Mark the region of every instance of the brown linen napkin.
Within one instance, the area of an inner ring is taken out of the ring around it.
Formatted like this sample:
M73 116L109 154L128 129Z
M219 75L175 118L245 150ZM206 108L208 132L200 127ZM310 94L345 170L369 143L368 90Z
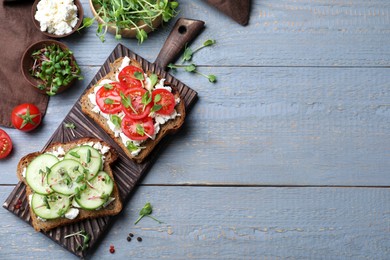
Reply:
M12 127L11 120L11 113L13 108L18 105L24 103L32 103L36 105L44 115L45 114L49 98L45 95L40 94L31 87L24 78L21 72L21 58L26 48L33 43L46 38L39 30L35 28L32 22L31 11L32 1L22 1L19 3L11 3L13 4L0 3L0 126Z
M224 13L240 24L244 26L248 24L250 15L251 4L251 0L204 0L208 3Z

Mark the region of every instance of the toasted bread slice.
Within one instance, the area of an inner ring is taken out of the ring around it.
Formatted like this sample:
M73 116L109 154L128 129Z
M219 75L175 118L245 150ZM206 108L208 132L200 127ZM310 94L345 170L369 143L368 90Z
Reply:
M144 148L137 155L133 155L127 148L120 137L116 137L113 131L109 127L107 123L107 119L97 113L92 111L95 106L96 105L92 104L88 96L94 92L94 85L81 97L81 107L83 112L92 119L111 136L112 139L119 145L129 158L133 160L138 163L142 163L148 156L153 150L156 146L166 135L175 133L179 128L183 125L186 113L185 109L185 105L183 100L177 104L176 103L175 109L180 116L170 120L161 126L159 131L154 140L149 138L141 144ZM114 81L117 81L115 76L119 69L122 63L123 57L121 57L114 61L110 66L111 70L106 76L99 80L95 86L99 84L102 80L106 79ZM175 98L180 98L180 95L178 91L175 86L170 85L169 83L165 82L165 85L169 85L172 89L172 93L174 94ZM129 64L141 68L141 65L135 60L131 60ZM149 75L153 72L145 72Z
M94 144L99 143L102 145L110 148L108 152L104 154L105 159L104 160L103 170L114 180L114 186L113 191L110 197L116 198L108 206L98 210L89 210L79 209L79 214L75 219L59 218L51 220L42 220L38 218L30 207L30 212L33 228L38 231L40 230L47 231L57 227L81 221L87 219L115 215L121 211L122 205L118 188L115 182L115 178L110 166L117 158L118 156L115 150L106 143L96 138L82 138L68 143L53 143L44 151L31 153L23 157L19 162L17 168L17 177L26 184L26 194L27 198L34 193L33 192L23 176L23 172L32 160L38 156L47 152L51 152L56 151L59 147L63 148L65 152L78 145L87 144L93 142Z

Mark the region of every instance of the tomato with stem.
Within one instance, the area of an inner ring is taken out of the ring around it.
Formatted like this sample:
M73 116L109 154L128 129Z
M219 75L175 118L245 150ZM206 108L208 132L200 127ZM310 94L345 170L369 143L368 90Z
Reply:
M29 103L25 103L15 107L12 111L11 116L11 121L14 127L19 130L26 132L32 131L40 125L42 119L42 115L38 107L33 104Z

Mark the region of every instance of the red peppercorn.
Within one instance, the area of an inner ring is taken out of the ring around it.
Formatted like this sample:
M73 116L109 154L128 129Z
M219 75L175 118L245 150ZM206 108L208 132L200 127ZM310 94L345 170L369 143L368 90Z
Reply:
M112 254L116 253L115 252L115 248L110 248L109 252Z
M20 209L20 204L17 204L13 207L16 209Z

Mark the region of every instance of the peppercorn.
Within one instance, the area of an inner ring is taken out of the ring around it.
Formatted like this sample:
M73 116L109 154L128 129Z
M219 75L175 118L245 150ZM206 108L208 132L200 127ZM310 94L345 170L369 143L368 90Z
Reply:
M112 255L113 254L115 253L115 248L110 248L109 251Z
M127 238L128 243L129 242L131 241L131 237L129 235Z
M142 241L142 238L141 237L137 237L137 241L140 242Z
M133 233L129 233L129 236L132 237L134 236Z

